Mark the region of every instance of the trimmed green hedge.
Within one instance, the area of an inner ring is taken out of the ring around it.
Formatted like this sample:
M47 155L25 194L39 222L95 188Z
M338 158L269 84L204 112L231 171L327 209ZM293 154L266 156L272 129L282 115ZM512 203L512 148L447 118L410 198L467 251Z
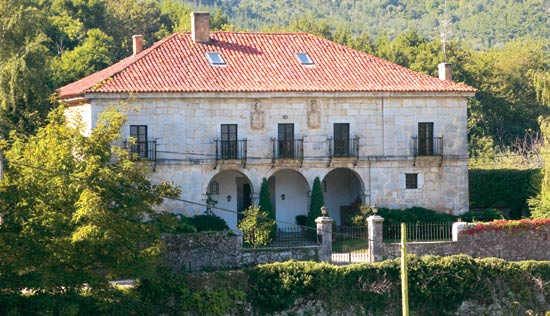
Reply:
M282 311L291 307L298 302L314 300L323 302L324 307L334 311L353 308L354 312L367 311L374 315L400 315L400 276L399 259L373 264L363 264L344 266L337 266L308 262L292 262L268 264L249 269L249 300L262 314ZM546 307L536 298L543 294L549 303L548 281L550 281L550 263L533 261L514 263L495 258L477 259L462 255L448 257L427 256L420 258L412 256L409 262L409 299L412 315L453 315L462 302L468 300L484 305L492 304L496 298L512 301L519 306L527 307L535 311L542 311Z
M473 169L469 171L469 188L470 208L489 208L506 209L510 210L510 218L514 219L518 219L525 215L529 212L527 201L530 197L535 196L540 190L541 181L542 177L540 169L528 169L524 170L510 169Z
M0 315L22 316L27 315L51 316L58 315L148 315L202 315L209 316L270 314L302 306L309 302L309 310L303 315L314 315L321 308L330 313L337 313L397 316L401 314L401 289L399 259L372 264L359 264L344 266L335 266L323 263L293 261L261 265L244 270L176 275L162 269L155 275L140 281L135 289L85 292L78 294L51 294L43 293L29 294L0 292ZM507 262L497 258L477 259L462 255L447 257L428 256L420 258L410 255L408 268L411 315L434 316L455 315L458 308L464 301L472 302L483 308L493 304L502 306L502 311L508 315L526 315L527 308L532 311L531 315L544 315L550 303L550 262L527 261L523 262Z

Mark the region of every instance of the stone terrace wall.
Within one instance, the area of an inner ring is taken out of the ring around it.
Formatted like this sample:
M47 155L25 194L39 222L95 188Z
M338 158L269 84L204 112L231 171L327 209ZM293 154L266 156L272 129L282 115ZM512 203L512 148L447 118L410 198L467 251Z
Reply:
M243 249L243 243L242 236L228 231L222 232L214 232L183 234L176 234L164 235L163 238L166 244L165 262L175 271L195 271L207 269L233 268L250 265L291 260L310 260L317 261L319 257L319 251L320 247L316 246L285 248L277 248Z
M550 260L550 225L543 225L538 230L534 230L527 228L516 229L492 230L478 232L471 234L464 231L458 233L456 237L456 241L450 242L421 242L407 243L407 253L420 256L425 255L438 255L445 256L459 254L465 254L475 257L496 257L511 261L528 260ZM387 243L383 245L383 258L395 258L400 256L400 251L399 244Z

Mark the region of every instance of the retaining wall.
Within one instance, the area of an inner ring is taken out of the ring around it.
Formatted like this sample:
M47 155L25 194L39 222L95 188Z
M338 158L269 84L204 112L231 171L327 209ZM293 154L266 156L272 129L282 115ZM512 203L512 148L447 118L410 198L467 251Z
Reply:
M243 266L274 262L279 262L291 260L312 261L318 261L320 247L316 246L281 248L271 248L249 249L243 248L243 244L242 235L238 235L228 231L214 232L183 234L168 234L163 236L166 246L166 250L164 260L174 271L195 271L207 269L234 268Z

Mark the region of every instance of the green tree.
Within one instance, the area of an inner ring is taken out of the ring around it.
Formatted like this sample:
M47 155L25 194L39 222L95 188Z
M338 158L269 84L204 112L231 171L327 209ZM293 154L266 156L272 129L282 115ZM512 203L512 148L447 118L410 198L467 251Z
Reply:
M53 79L56 83L56 86L62 86L66 84L80 79L105 68L113 63L111 57L112 47L114 46L113 39L99 29L90 29L87 33L86 39L78 46L72 50L64 52L60 57L54 59L52 63L53 73Z
M263 212L266 212L268 217L274 220L276 219L275 215L275 211L272 205L269 191L269 187L268 182L266 178L263 178L260 190L259 202L259 206Z
M276 229L276 225L275 220L269 218L268 213L262 210L261 207L250 206L250 207L242 212L244 216L243 220L238 224L238 228L243 232L244 241L253 248L256 248L267 245L273 240L273 230Z
M307 217L307 226L316 229L315 219L322 216L321 209L324 205L324 198L320 180L317 176L314 181L311 194L311 198L309 211Z
M118 112L111 110L103 114L88 138L81 133L81 124L67 124L61 107L48 114L48 124L38 130L35 136L21 136L11 133L11 147L4 153L9 167L4 180L0 182L0 212L3 222L0 228L0 284L2 293L18 294L24 289L32 289L44 293L69 295L78 293L85 287L92 291L110 288L108 279L123 277L138 277L146 275L155 267L154 263L161 247L158 229L145 219L155 217L154 206L161 203L164 196L173 197L178 196L178 191L166 183L154 185L147 180L147 167L140 162L132 160L128 152L111 144L121 137L119 132L126 119Z
M536 219L539 218L550 218L550 159L547 158L550 156L550 118L546 117L539 117L540 128L543 136L543 146L540 153L546 158L542 172L543 172L543 178L541 184L541 190L537 196L529 200L529 205L531 212L531 217Z
M23 133L33 132L41 119L45 116L50 107L49 99L52 89L49 85L48 50L45 45L47 38L43 32L45 18L43 14L31 1L11 0L0 0L0 135L6 137L11 129Z

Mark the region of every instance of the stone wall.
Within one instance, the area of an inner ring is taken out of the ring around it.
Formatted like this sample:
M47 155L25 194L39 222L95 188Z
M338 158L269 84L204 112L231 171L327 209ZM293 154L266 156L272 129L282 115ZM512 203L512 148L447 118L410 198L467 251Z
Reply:
M447 256L459 254L465 254L476 258L495 257L510 261L531 260L550 260L550 225L542 225L537 229L524 228L516 229L488 230L469 234L466 229L473 224L459 223L455 223L455 227L460 225L461 229L454 229L453 236L453 241L441 242L411 242L407 243L407 253L420 256L427 255L434 255ZM400 257L400 244L396 243L383 243L377 258L388 259Z
M242 235L237 235L228 231L222 232L214 232L183 234L173 234L162 236L166 244L165 262L175 271L196 271L206 269L235 268L243 266L292 260L313 261L318 261L319 257L319 246L279 248L244 249L243 246Z

